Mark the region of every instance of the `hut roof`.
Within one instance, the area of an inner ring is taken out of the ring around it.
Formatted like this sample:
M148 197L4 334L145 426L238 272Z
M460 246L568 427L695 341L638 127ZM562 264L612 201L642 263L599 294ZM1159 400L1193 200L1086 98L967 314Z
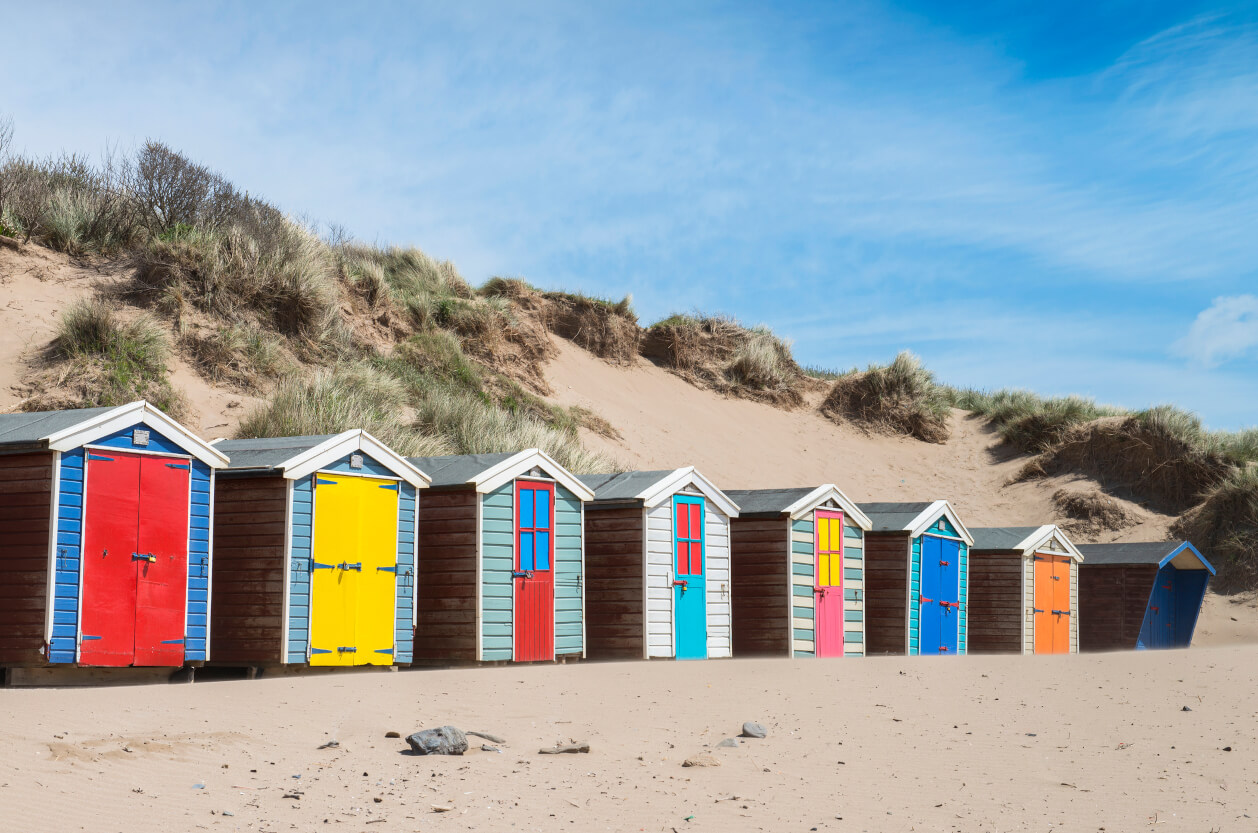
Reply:
M934 521L945 515L955 528L962 539L972 546L974 542L971 534L947 500L938 500L933 502L875 502L859 504L859 508L870 518L873 532L907 532L912 536L918 536L926 532Z
M1108 565L1147 564L1161 567L1182 555L1188 557L1188 563L1195 559L1200 565L1197 569L1205 568L1213 575L1216 570L1189 541L1165 541L1163 542L1146 542L1091 544L1080 545L1079 548L1090 565Z
M743 517L752 516L771 517L785 514L793 518L802 518L832 499L861 529L868 530L873 526L865 513L834 484L824 484L820 486L770 489L734 490L726 493L741 507Z
M228 463L226 456L147 401L139 400L119 406L25 413L0 414L0 448L11 450L21 449L67 451L125 429L141 421L175 441L192 456L214 468L221 468Z
M405 481L421 488L429 485L429 475L365 431L356 429L338 434L214 441L213 447L231 457L228 472L279 472L287 479L300 479L356 451L365 453Z
M518 476L537 468L564 486L584 501L592 500L595 494L589 487L542 450L534 448L516 452L509 452L408 458L409 462L431 475L433 487L474 486L478 492L489 492Z
M979 528L970 530L974 539L973 550L1014 551L1027 555L1040 550L1067 552L1077 560L1083 560L1083 555L1065 533L1055 525L1050 524L1037 527L1001 527Z
M729 517L737 517L741 511L739 505L692 466L673 470L630 471L612 474L578 475L581 482L591 489L597 502L612 502L641 501L646 508L653 508L687 487L697 490L707 498Z

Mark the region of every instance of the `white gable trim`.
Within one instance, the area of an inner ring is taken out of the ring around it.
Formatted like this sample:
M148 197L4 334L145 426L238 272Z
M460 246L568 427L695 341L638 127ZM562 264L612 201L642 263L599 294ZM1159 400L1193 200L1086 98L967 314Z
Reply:
M835 484L824 484L789 506L784 510L794 519L801 519L808 515L821 504L832 498L841 507L847 517L854 521L863 531L872 531L872 522Z
M905 526L904 530L909 531L913 537L917 537L929 531L929 529L940 516L945 516L958 531L961 537L968 545L973 546L974 540L970 532L960 520L955 511L947 500L937 500Z
M1039 527L1029 536L1014 548L1022 550L1024 555L1032 555L1055 537L1065 544L1065 548L1073 560L1080 562L1084 560L1083 555L1064 532L1058 526L1050 524Z
M285 479L296 480L312 474L328 464L356 451L361 451L388 468L403 480L418 488L425 488L430 484L431 478L364 430L354 429L339 434L281 463L277 468L282 468Z
M479 493L488 493L496 489L535 468L539 468L583 501L593 500L594 494L592 490L540 449L534 448L522 451L483 471L469 480Z
M113 409L43 438L50 450L66 452L126 428L138 422L143 422L179 443L181 447L198 460L215 469L226 467L229 461L227 457L193 434L147 401L139 400Z
M643 501L646 508L651 509L668 499L687 485L692 485L719 508L728 517L738 517L740 511L738 506L724 493L692 466L673 471L636 496Z

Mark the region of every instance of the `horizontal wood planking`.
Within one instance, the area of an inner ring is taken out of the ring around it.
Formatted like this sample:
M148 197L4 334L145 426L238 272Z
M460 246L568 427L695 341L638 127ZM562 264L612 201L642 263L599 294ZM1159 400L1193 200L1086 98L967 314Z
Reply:
M287 576L284 546L288 482L280 475L260 477L218 479L215 488L213 581L214 592L210 615L210 657L215 662L262 664L283 661L283 630L284 584Z
M1023 586L1028 561L1018 552L973 551L970 556L969 649L972 654L1022 653L1024 619Z
M418 518L419 556L415 579L416 623L414 645L414 660L476 662L477 563L476 530L477 493L470 488L454 490L425 490L419 502Z
M907 620L907 604L910 556L910 536L906 533L886 533L866 532L864 558L866 653L871 654L906 654L908 645Z
M644 608L645 578L643 558L644 511L640 506L603 509L591 504L585 511L587 652L590 659L639 659L645 656L644 629Z
M0 639L0 663L19 665L43 664L48 592L50 530L52 503L53 455L50 451L34 453L0 456L0 483L2 487L4 512L0 514Z
M791 580L789 557L790 519L782 518L735 518L731 520L731 544L733 652L735 656L773 655L788 656L792 653L792 600L790 596Z
M1081 651L1134 650L1143 623L1157 571L1157 565L1088 565L1086 561L1079 568L1079 642Z

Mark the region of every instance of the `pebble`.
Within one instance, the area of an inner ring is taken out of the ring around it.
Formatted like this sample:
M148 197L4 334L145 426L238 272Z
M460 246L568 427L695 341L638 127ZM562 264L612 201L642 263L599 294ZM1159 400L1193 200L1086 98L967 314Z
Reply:
M735 738L725 738L717 744L718 747L733 748L739 747L739 741Z
M767 730L760 724L756 722L745 722L742 727L742 737L757 738L762 739L767 737Z
M711 753L703 752L687 758L682 764L683 767L714 767L721 766L721 761Z

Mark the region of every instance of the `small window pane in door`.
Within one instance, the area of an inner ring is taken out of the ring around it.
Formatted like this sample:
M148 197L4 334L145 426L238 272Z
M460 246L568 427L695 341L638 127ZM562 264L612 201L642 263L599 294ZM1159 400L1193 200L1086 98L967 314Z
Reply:
M540 530L535 533L535 538L536 550L535 554L536 570L550 570L550 532ZM539 493L539 496L545 493Z
M534 527L537 529L550 529L550 491L540 489L535 492L535 498L536 506Z
M522 532L520 536L520 569L523 571L535 570L534 532Z

